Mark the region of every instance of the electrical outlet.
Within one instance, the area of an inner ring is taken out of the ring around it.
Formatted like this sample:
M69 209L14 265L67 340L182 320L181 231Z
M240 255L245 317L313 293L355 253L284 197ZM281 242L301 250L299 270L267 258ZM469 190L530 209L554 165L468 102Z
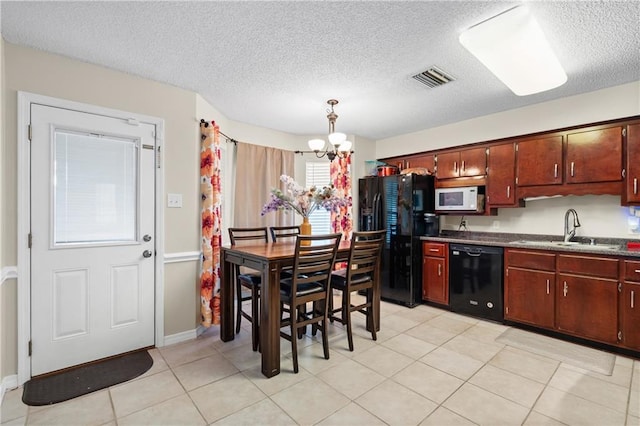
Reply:
M500 227L500 221L498 220L493 220L491 225L492 229L499 229Z

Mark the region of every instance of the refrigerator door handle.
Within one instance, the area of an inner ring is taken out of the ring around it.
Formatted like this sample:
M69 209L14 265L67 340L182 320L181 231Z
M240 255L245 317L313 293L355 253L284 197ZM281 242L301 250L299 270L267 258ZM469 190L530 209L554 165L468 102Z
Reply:
M374 204L373 213L373 230L378 230L379 228L379 220L380 222L379 213L379 201L380 195L381 194L377 193L374 195L374 199L373 206Z

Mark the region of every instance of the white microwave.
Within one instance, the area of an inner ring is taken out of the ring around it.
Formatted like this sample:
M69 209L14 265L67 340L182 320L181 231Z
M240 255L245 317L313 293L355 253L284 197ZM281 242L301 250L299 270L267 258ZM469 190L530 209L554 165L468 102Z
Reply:
M479 187L475 186L471 187L441 188L435 188L435 211L462 211L483 212L484 208L484 195L479 193Z

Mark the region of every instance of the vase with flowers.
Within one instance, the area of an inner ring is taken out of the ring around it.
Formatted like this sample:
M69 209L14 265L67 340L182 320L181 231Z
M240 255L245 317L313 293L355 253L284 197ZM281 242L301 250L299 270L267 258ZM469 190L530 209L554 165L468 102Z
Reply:
M351 205L351 199L337 196L335 188L331 185L320 188L313 186L307 189L298 184L293 178L287 175L281 175L280 180L285 184L285 191L275 188L271 190L270 201L263 206L261 213L262 217L268 212L281 210L288 211L293 211L302 216L303 220L301 227L301 234L311 234L311 225L309 222L309 216L316 210L320 208L336 212L342 207Z

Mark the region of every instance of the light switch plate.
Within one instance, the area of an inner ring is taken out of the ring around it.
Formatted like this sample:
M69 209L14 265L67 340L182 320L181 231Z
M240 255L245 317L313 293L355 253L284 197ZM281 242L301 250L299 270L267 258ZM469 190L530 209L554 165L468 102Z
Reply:
M182 194L167 194L167 207L170 208L181 208L182 206Z

